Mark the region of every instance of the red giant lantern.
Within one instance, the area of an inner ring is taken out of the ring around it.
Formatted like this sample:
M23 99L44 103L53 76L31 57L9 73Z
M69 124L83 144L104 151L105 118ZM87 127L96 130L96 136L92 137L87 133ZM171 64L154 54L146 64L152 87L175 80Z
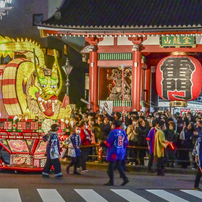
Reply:
M202 69L201 64L196 58L186 55L172 55L164 58L158 63L156 71L156 89L158 94L161 98L165 100L176 101L187 101L196 99L200 94L201 93L202 81Z

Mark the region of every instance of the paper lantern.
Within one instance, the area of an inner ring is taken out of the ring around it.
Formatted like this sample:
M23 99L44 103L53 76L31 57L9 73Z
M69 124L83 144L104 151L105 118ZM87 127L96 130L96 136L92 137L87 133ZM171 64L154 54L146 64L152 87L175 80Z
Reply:
M156 71L156 89L158 94L162 99L166 100L175 101L175 100L182 101L187 101L196 99L200 94L201 93L202 81L202 69L201 64L196 58L186 55L173 55L164 58L158 63Z

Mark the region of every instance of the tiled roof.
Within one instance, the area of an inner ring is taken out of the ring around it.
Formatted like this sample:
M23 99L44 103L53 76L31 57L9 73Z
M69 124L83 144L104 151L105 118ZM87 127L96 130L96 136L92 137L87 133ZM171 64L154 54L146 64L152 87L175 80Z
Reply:
M42 23L40 26L54 27L65 28L72 28L76 29L80 28L85 29L128 29L141 28L145 29L155 28L159 29L164 28L168 29L175 28L201 28L202 20L202 0L66 0L63 4L60 9L61 15L61 19L57 19L53 16Z

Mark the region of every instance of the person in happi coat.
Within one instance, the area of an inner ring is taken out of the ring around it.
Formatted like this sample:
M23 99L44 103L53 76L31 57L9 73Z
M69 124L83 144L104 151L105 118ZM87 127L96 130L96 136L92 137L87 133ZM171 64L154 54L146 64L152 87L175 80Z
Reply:
M122 129L121 128L121 121L117 120L114 120L113 124L114 128L109 134L106 141L104 142L107 146L107 156L106 158L108 162L108 170L107 172L109 177L109 181L105 184L103 185L109 186L113 186L114 184L114 167L116 164L116 167L120 174L120 176L123 180L123 183L120 185L123 186L129 182L128 178L127 178L121 165L121 161L124 159L126 151L126 148L128 144L128 141L126 132Z
M59 129L58 125L56 124L52 124L51 126L51 130L49 131L47 135L43 136L43 140L46 141L47 141L47 146L46 151L47 159L44 167L42 172L42 176L45 177L49 177L49 173L52 166L54 167L55 177L62 177L61 166L59 159L60 155L59 139L57 133L57 132Z
M154 157L157 157L157 175L162 176L164 176L163 167L164 169L164 149L171 143L166 140L165 139L165 135L163 131L164 129L165 131L166 125L165 127L165 122L161 121L159 123L159 128L158 126L157 130L155 134L154 145Z
M154 127L152 127L148 134L147 139L146 137L149 152L149 156L148 169L148 173L154 173L154 171L152 169L154 157L154 148L155 138L155 134L157 131L158 129L159 131L159 122L161 122L157 119L155 120L154 120L152 124L153 124Z
M195 157L195 161L198 166L198 168L197 173L195 178L194 189L197 190L201 191L200 187L199 189L199 184L202 174L202 121L200 121L199 124L198 130L194 132L198 134L198 139L196 141L195 146L193 150L193 154Z
M79 160L81 153L80 147L81 143L80 134L79 136L80 132L80 127L81 126L77 125L75 126L74 127L74 133L70 135L65 143L68 144L68 156L72 157L71 158L71 161L69 165L67 166L66 171L69 175L69 170L71 166L74 166L74 169L73 174L79 174L81 173L77 172L77 168L79 163Z
M86 168L86 163L88 159L88 156L90 152L90 149L89 145L91 144L92 139L92 135L88 128L88 125L83 121L81 121L80 124L81 130L80 132L81 144L83 147L81 148L80 165L78 165L79 168L81 164L82 172L88 172L88 170Z

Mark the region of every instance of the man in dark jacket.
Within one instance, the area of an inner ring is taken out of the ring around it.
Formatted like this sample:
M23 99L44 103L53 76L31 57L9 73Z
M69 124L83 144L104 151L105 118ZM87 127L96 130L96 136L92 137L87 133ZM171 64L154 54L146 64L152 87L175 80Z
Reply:
M104 120L104 122L100 124L100 133L98 139L104 141L106 140L111 130L111 126L110 126L108 117L105 117ZM108 146L104 145L102 147L102 155L105 156L106 156L107 152L107 147Z
M105 117L104 120L104 122L100 124L100 132L99 139L102 140L106 140L111 130L111 126L110 126L108 117Z
M111 115L113 116L110 116L105 110L104 112L105 116L111 121L118 120L121 118L121 113L120 112L116 112Z

